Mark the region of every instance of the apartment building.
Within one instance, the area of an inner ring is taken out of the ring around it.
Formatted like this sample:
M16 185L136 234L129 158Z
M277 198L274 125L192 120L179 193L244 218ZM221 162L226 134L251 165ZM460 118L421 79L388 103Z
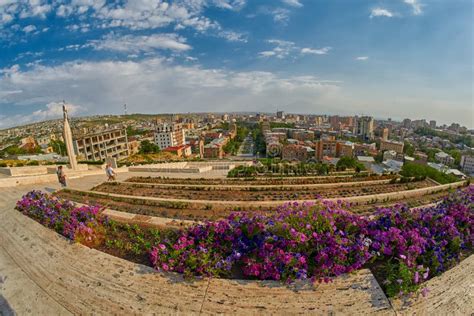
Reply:
M73 138L73 145L79 160L80 159L95 161L103 160L108 157L113 157L119 160L129 156L129 148L127 136L125 128L115 128L94 133L80 135Z
M474 174L474 156L462 156L461 158L461 162L460 164L463 171L470 175Z
M304 146L293 144L289 144L291 145L287 145L282 148L282 159L284 160L295 161L306 161L309 157L308 153L308 149Z
M388 141L382 140L380 144L380 149L381 151L392 150L396 152L397 153L403 153L404 145L404 143L402 142L392 141Z
M450 165L454 164L455 160L453 157L448 154L444 152L439 152L435 154L435 160L445 165Z
M161 150L171 147L180 146L185 145L185 133L183 127L181 123L158 123L155 130L154 137L155 144L159 146Z
M223 138L219 138L215 139L208 144L207 143L204 147L204 158L214 158L221 159L223 158L225 154L223 150L223 146L228 143L228 138L226 137L221 137Z
M354 150L354 144L350 142L339 141L335 140L320 140L315 143L315 156L317 160L322 161L324 157L341 157L345 156L352 157Z
M365 116L357 118L356 133L359 137L366 141L371 140L374 138L374 121L373 117Z

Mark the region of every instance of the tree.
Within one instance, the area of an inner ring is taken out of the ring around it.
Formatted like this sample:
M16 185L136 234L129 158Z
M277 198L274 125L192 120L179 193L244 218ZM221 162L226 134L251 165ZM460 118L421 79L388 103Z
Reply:
M63 156L65 156L67 155L67 151L65 143L59 140L51 140L49 144L50 147L52 147L54 152Z
M450 174L446 174L435 169L429 166L412 163L405 163L402 168L400 174L405 177L409 177L422 178L428 177L432 179L441 184L445 184L458 181L454 175Z
M403 152L407 155L413 157L415 151L415 147L411 144L407 142L404 143L404 148Z
M153 143L148 140L143 140L140 145L139 152L141 154L158 153L161 151L158 145L157 145Z

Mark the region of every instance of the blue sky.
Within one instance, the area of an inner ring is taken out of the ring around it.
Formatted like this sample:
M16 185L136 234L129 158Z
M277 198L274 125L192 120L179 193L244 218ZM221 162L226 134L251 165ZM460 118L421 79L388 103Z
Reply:
M473 21L471 0L182 0L166 2L157 0L115 1L88 0L56 1L29 0L24 1L0 0L0 128L57 117L61 114L59 100L66 99L73 115L120 113L125 102L130 112L153 113L218 111L273 111L280 109L288 112L349 115L369 114L379 118L419 118L434 119L441 123L458 122L473 128Z

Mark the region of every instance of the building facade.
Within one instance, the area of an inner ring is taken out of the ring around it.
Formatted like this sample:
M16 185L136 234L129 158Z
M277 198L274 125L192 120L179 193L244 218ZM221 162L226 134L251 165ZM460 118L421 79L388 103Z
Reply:
M374 136L374 121L373 117L365 116L357 118L356 133L356 135L357 135L364 140L368 141L369 140L373 140Z
M474 156L462 156L461 159L461 163L460 163L462 170L466 173L470 175L474 174Z
M306 147L300 145L290 144L291 145L287 145L282 148L282 158L283 160L296 161L306 161L308 158L308 151Z
M444 152L439 152L435 154L435 160L445 165L450 165L454 164L455 160L453 157L448 154Z
M129 148L127 136L125 128L117 128L89 134L82 135L77 137L74 137L73 144L77 156L85 160L94 161L103 160L108 157L113 157L119 160L129 156Z
M227 144L229 138L223 137L215 139L208 144L205 145L203 149L204 149L204 158L211 159L221 159L223 158L225 154L223 148L223 146Z
M185 133L183 127L181 123L158 123L154 134L154 138L155 144L159 146L163 150L169 147L172 147L185 145Z
M381 151L392 150L396 152L397 153L403 153L404 145L404 143L403 142L391 141L386 141L382 140L380 144L380 149Z

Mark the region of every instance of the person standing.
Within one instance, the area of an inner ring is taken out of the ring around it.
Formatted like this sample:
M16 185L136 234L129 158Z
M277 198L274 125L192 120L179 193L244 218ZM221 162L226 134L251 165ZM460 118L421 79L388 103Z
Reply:
M57 173L58 180L62 187L66 187L67 185L66 181L66 177L65 173L63 169L63 166L58 166L56 173Z
M116 179L116 174L111 165L112 164L107 164L106 167L105 172L106 170L106 174L108 177L108 181L115 181Z

